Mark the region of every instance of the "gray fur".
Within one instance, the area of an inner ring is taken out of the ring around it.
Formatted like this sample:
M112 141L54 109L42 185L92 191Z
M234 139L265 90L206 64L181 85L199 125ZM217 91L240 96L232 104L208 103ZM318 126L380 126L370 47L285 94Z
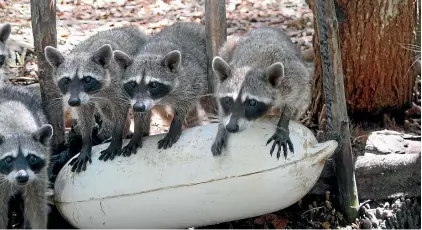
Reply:
M116 51L114 57L121 65L127 67L123 76L124 84L133 81L139 81L138 85L148 86L149 83L154 81L148 79L154 78L159 82L171 87L171 91L163 97L154 99L146 89L136 95L130 96L132 106L136 103L144 103L146 113L135 115L138 116L145 116L156 105L162 105L171 107L175 114L169 131L165 138L159 141L158 147L170 148L173 143L177 142L181 132L179 122L183 123L187 115L199 101L200 97L207 93L208 88L207 83L207 67L206 44L205 27L197 23L181 22L177 22L154 35L139 53L132 57ZM138 135L134 134L133 138L126 148L126 155L129 155L136 150L136 144L141 146L142 140L139 121L145 121L148 119L138 118L139 123L135 123L135 129L138 129Z
M83 141L83 146L80 154L76 162L71 162L73 171L79 172L86 169L87 161L91 162L91 147L92 149L91 130L95 123L94 118L94 113L100 113L102 117L103 122L112 124L113 128L113 137L108 149L102 151L99 159L111 160L117 155L121 155L121 145L124 125L127 118L129 103L123 93L121 84L122 82L122 68L113 60L113 50L120 50L131 55L135 54L144 45L148 38L145 34L138 29L133 27L122 27L99 32L74 47L68 54L64 55L57 50L51 47L46 47L45 54L47 59L54 70L54 79L57 85L62 77L71 77L76 75L80 78L86 76L90 76L100 82L100 88L96 91L82 94L83 103L79 106L71 108L75 109L78 115L78 125L82 135ZM63 95L65 106L69 99L69 92Z
M25 225L37 229L46 229L49 210L47 197L47 193L49 185L47 174L47 170L50 154L50 142L53 132L52 126L47 124L47 120L41 105L41 100L22 87L10 85L5 85L0 88L0 137L1 141L0 146L0 161L2 161L7 153L18 152L18 149L23 149L44 158L45 166L38 172L32 174L27 184L23 185L18 185L4 174L0 173L0 203L0 229L6 229L8 221L8 202L10 197L18 193L22 194L24 205L24 211Z
M242 38L235 37L227 41L220 49L219 54L222 58L218 57L214 58L213 63L213 68L215 75L218 79L215 94L218 99L219 112L220 116L220 129L217 135L215 144L212 149L214 155L220 155L222 147L226 144L226 140L228 135L225 130L226 125L230 123L232 118L232 113L226 115L222 110L221 99L227 96L238 98L253 97L257 102L262 102L270 107L277 107L282 109L282 115L277 130L283 130L288 133L285 129L290 119L298 119L307 109L311 101L311 92L312 78L306 67L301 59L301 56L296 47L287 35L279 29L266 27L249 30ZM256 119L247 119L244 117L237 117L235 122L239 122L239 131L246 129L249 123ZM290 142L287 136L284 141ZM287 142L292 151L293 147Z

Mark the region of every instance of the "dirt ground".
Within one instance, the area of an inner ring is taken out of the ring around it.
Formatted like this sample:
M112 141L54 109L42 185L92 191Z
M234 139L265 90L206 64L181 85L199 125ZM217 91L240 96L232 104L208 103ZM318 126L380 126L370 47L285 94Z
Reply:
M204 9L204 0L155 1L151 0L120 0L116 1L106 0L65 0L57 1L57 30L58 48L64 51L69 50L76 44L97 31L128 24L138 26L149 34L154 34L164 27L178 21L192 21L203 23ZM252 0L226 0L228 35L243 33L250 29L266 25L282 28L290 35L292 39L303 51L312 53L313 15L304 0L264 0L260 1ZM371 224L370 219L364 210L357 220L351 223L345 221L341 212L337 211L339 206L335 202L335 192L327 192L326 196L305 196L302 200L286 209L262 216L204 227L205 228L268 228L272 229L291 228L366 228ZM30 16L29 0L0 0L0 21L12 24L12 32L11 39L20 44L27 45L30 51L33 41ZM16 84L32 84L38 82L36 59L30 52L24 52L15 49L12 56L8 62L5 71L10 81ZM364 206L367 208L386 207L386 201L390 204L410 202L410 206L415 209L413 216L420 216L420 197L405 200L374 201ZM156 115L152 123L151 134L166 132L169 124ZM49 227L54 228L71 228L54 209ZM412 228L410 225L389 224L387 220L377 226L383 228L393 227ZM16 213L15 228L19 227L20 219ZM420 223L416 222L413 227L420 227ZM26 61L21 63L18 59Z

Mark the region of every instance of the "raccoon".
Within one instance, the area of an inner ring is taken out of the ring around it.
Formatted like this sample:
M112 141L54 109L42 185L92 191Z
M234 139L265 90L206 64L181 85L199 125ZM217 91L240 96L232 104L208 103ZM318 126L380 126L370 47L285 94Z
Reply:
M282 146L285 158L287 157L287 146L293 154L294 148L289 136L288 124L291 119L298 119L311 103L311 90L312 78L300 57L300 53L287 35L279 29L268 27L261 28L252 29L239 39L226 42L220 49L220 55L225 56L226 60L218 56L213 59L212 64L213 71L218 79L215 94L219 111L219 117L220 123L216 137L211 149L214 156L221 155L222 149L226 146L229 133L241 132L247 128L250 123L263 116L273 107L281 109L282 113L273 136L267 141L267 145L274 141L269 155L272 155L276 146L278 145L277 160L280 156Z
M47 199L47 194L49 185L47 171L47 167L49 163L50 151L50 141L53 134L53 127L49 124L41 106L41 101L24 88L11 85L3 85L0 89L0 197L2 204L0 207L0 228L5 229L8 223L8 212L9 208L8 201L15 195L21 194L24 205L24 221L27 228L40 229L46 229L49 210Z
M56 84L63 96L64 104L65 107L69 106L74 110L76 110L78 127L82 136L82 148L79 156L69 163L72 167L71 172L78 172L85 171L88 162L92 162L91 158L92 140L91 133L95 123L94 117L96 113L100 113L103 123L109 123L113 126L112 138L109 147L101 152L99 160L113 160L115 156L121 155L121 150L123 138L123 132L129 109L129 102L124 95L121 83L121 78L123 70L116 63L113 58L113 50L119 49L130 54L134 54L144 45L148 38L145 34L136 28L132 27L121 27L99 32L76 46L66 55L61 54L56 48L49 46L45 47L45 55L47 60L53 68L54 79Z
M5 62L6 59L8 54L6 47L6 42L9 37L11 33L11 25L9 24L4 24L4 25L0 27L0 68L2 67Z
M207 80L207 66L206 47L205 26L196 23L186 22L177 22L161 31L152 37L140 52L133 57L121 51L114 51L114 57L117 63L125 69L123 76L123 87L130 100L131 105L135 113L135 130L130 142L123 149L123 156L129 156L135 152L138 147L142 147L142 126L148 119L151 109L157 105L170 106L175 113L168 132L164 138L158 142L158 149L165 149L169 148L178 141L182 131L182 125L187 115L195 106L199 101L200 97L206 93L208 89Z

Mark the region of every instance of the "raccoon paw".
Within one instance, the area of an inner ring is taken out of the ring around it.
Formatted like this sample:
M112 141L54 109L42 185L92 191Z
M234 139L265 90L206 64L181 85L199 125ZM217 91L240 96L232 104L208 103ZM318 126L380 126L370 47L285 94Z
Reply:
M226 144L224 139L220 139L222 140L215 140L211 148L211 153L212 151L213 156L220 156L222 151Z
M278 160L280 157L281 151L281 147L283 147L283 149L285 160L287 157L287 144L289 148L289 149L293 154L294 152L294 150L293 145L290 139L289 134L288 132L285 132L277 130L273 135L271 138L269 138L266 144L267 146L271 141L275 141L274 142L270 151L270 153L271 157L275 149L276 145L278 145L277 158Z
M124 148L123 146L122 153L124 157L128 157L132 154L136 154L137 150L137 149L142 147L142 142L138 143L130 141Z
M83 152L82 151L78 157L71 160L69 164L70 165L72 166L71 171L79 173L79 172L84 171L86 170L87 162L92 163L91 156L92 155Z
M167 134L164 138L159 141L158 142L158 149L164 148L165 149L172 147L173 144L177 142L181 135L181 132L176 134L167 133Z
M103 160L105 161L110 160L110 161L114 159L115 156L120 156L122 152L121 147L116 145L110 144L108 148L100 152L100 155L99 160Z

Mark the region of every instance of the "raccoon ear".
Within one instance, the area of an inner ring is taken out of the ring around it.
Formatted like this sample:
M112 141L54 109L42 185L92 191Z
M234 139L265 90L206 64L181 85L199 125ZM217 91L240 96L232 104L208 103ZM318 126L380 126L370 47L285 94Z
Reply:
M212 68L214 72L218 77L220 81L221 82L222 82L231 76L231 67L225 60L218 56L217 56L213 58L212 64Z
M49 124L45 124L32 134L34 140L38 141L45 145L47 145L47 144L51 138L53 134L53 127Z
M116 62L120 67L124 69L131 65L133 62L132 58L130 56L123 52L118 50L115 50L113 53L113 57Z
M4 136L0 134L0 143L1 145L4 141L5 137Z
M52 67L57 68L64 62L64 57L59 50L51 46L46 46L44 50L45 55L46 59Z
M104 67L108 67L108 66L110 63L113 56L113 52L112 47L108 44L104 44L93 53L92 60L96 63Z
M162 60L162 64L163 66L168 68L173 72L175 72L179 67L181 63L181 52L177 50L173 50L166 54Z
M4 43L8 38L11 33L11 26L10 24L6 24L1 28L0 29L0 42Z
M278 85L280 79L284 77L284 65L280 62L276 62L267 68L266 73L266 77L270 84L274 87Z

